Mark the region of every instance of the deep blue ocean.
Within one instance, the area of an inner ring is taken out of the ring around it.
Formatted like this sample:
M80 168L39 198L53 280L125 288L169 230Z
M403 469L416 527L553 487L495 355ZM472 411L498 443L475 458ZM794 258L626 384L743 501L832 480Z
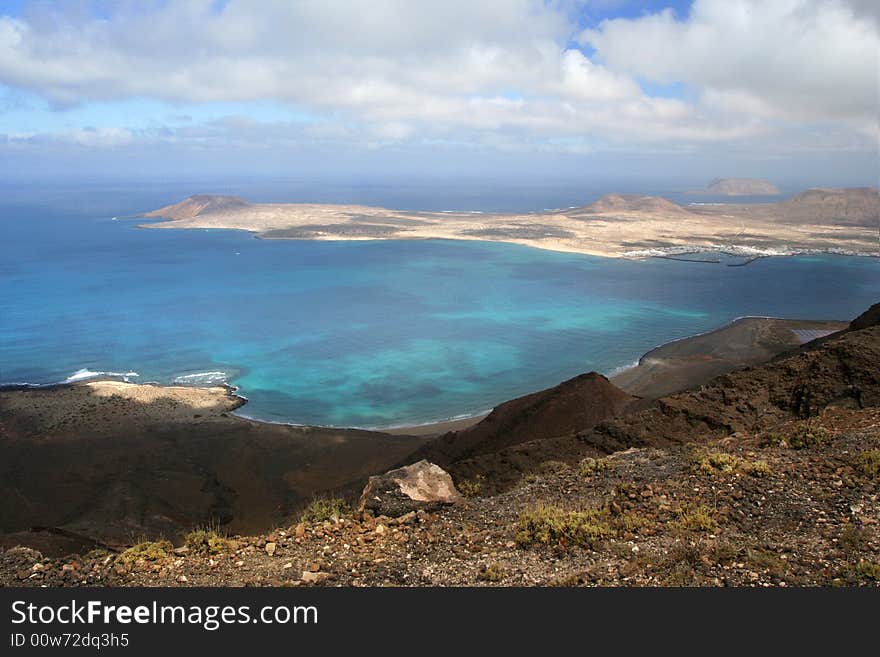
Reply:
M350 186L316 188L305 182L271 181L236 185L143 183L3 185L0 203L0 382L45 384L112 372L136 382L200 384L229 381L250 401L240 412L249 417L306 424L371 427L419 423L476 413L515 396L544 388L589 369L607 373L630 363L657 344L720 326L742 315L757 315L848 320L880 299L879 259L830 256L763 259L742 267L658 260L636 262L558 253L505 244L440 241L333 242L265 241L237 231L142 230L127 216L174 202L192 193L240 193L255 201L363 202L407 209L535 210L584 204L600 194L561 188L522 189Z

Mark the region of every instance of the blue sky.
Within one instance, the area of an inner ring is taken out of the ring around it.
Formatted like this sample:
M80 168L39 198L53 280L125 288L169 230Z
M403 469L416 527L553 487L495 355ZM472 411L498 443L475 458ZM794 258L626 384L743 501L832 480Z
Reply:
M161 2L35 2L0 0L0 174L76 173L102 175L138 175L146 172L356 175L366 167L375 175L458 173L463 176L616 176L634 179L677 173L682 176L751 175L837 184L872 184L878 177L878 62L880 58L880 13L872 2L860 0L697 0L690 2L595 0L372 1L184 0Z

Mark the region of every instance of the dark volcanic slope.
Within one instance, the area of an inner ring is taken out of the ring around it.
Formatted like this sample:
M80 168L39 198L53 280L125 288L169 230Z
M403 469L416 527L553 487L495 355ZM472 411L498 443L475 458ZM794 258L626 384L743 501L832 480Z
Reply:
M849 330L851 331L864 329L873 326L880 326L880 303L876 303L863 313L853 320L850 324Z
M611 384L603 375L594 372L580 375L551 388L527 395L499 405L484 419L476 425L466 430L446 434L425 445L408 458L411 463L424 458L442 465L479 455L493 452L528 441L549 438L587 429L619 413L636 399Z
M663 447L679 443L724 438L738 434L768 431L782 423L816 416L827 408L863 408L880 406L880 328L875 307L854 321L853 326L873 325L859 330L848 330L823 338L759 367L749 367L720 376L700 388L650 401L633 402L624 412L587 430L549 437L552 431L544 432L542 437L498 450L458 459L447 466L457 481L482 478L484 493L506 489L517 482L522 474L539 470L546 461L576 462L586 456L594 456L635 447ZM436 448L436 441L424 449Z
M26 531L35 526L53 526L110 543L126 542L141 536L178 536L203 523L221 523L228 531L251 532L267 530L285 521L318 492L343 487L390 468L425 439L365 431L309 428L259 423L201 409L191 409L186 419L159 421L133 407L127 412L122 400L107 397L84 400L79 420L48 428L40 424L40 407L29 413L12 413L4 402L5 391L0 391L0 536ZM19 534L11 542L32 544L31 540Z
M782 422L816 415L827 407L861 408L880 405L880 326L849 332L828 340L821 346L754 368L749 368L721 376L699 390L677 394L660 399L651 407L602 426L583 438L608 450L645 445L659 445L727 436L740 432L759 432Z

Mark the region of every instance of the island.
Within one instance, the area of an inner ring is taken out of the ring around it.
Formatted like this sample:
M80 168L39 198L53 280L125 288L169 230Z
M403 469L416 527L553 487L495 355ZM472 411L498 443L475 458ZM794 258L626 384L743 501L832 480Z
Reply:
M710 182L706 189L702 193L727 196L776 196L781 194L780 190L773 184L765 180L749 178L717 178Z
M679 205L667 199L654 196L608 194L587 205L551 211L508 214L502 213L406 211L359 205L251 203L236 196L198 195L147 213L143 216L165 220L142 224L149 229L182 229L205 228L246 230L263 239L333 240L434 239L497 241L559 251L610 257L672 256L697 252L721 252L751 258L772 255L793 255L811 253L829 253L878 256L878 226L880 222L880 195L876 188L825 188L809 190L777 203Z

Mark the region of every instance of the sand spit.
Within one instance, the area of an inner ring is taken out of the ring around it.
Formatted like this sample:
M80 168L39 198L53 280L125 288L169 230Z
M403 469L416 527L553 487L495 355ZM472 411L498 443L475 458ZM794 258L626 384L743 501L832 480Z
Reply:
M715 377L741 367L759 364L807 342L844 329L849 325L845 322L826 320L798 320L756 317L744 317L713 331L676 340L654 348L642 356L635 366L609 377L612 383L629 393L641 397L654 399L682 390L699 386Z

